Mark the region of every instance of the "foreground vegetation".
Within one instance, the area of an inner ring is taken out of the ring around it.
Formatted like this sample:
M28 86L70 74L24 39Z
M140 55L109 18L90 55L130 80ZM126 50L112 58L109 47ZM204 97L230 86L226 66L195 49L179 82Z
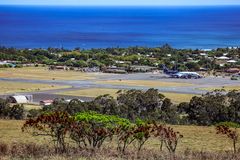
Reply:
M161 94L155 89L150 89L146 91L136 90L122 90L118 91L116 100L109 95L103 95L96 98L90 102L82 102L76 99L67 102L62 99L56 99L52 105L44 107L39 110L32 110L26 111L23 106L19 105L9 106L8 102L4 100L0 100L0 114L1 118L10 119L28 119L25 121L0 121L1 128L0 147L0 154L7 158L39 158L43 155L50 157L59 156L63 158L69 156L73 159L79 157L91 159L99 158L106 159L213 159L237 159L239 156L239 136L240 118L238 113L240 112L239 102L240 98L240 92L235 90L227 93L221 90L217 90L198 97L194 97L188 102L177 104L172 103L170 99ZM10 122L16 122L15 127L12 128L8 126ZM12 142L15 140L20 140L17 142Z
M180 132L184 136L179 143L179 147L176 152L183 152L186 150L190 149L197 152L203 151L206 152L219 152L227 150L232 150L232 144L230 140L226 140L225 136L220 135L216 135L215 126L203 126L183 125L169 125L175 130ZM22 132L21 129L25 121L23 120L0 120L0 142L9 144L20 143L20 144L24 143L29 144L34 143L38 143L39 145L43 145L49 142L49 138L46 137L34 136L25 132ZM158 150L159 141L153 137L145 144L143 149L149 149ZM110 144L107 142L102 146L104 147L111 146L115 146L115 141ZM240 132L240 129L237 130ZM130 147L131 148L134 146Z

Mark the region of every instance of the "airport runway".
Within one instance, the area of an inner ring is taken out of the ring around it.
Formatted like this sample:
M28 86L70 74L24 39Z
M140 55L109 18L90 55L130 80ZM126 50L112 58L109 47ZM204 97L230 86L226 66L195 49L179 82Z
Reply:
M200 88L215 87L219 87L231 85L239 85L240 83L239 81L232 81L229 77L225 78L219 77L208 77L200 79L174 79L166 77L166 75L162 74L145 73L125 74L97 74L95 79L91 80L40 80L20 79L0 78L0 81L26 82L29 83L42 83L46 84L65 85L71 86L71 88L51 90L45 91L36 92L22 93L23 94L32 94L33 96L34 102L38 102L41 100L59 98L71 99L74 98L80 98L86 101L93 100L89 97L80 97L72 96L58 95L55 93L66 91L83 89L92 88L102 88L125 89L141 89L146 90L150 87L138 86L130 86L122 84L118 85L108 84L102 84L96 83L97 81L114 80L149 80L153 81L172 82L178 82L194 84L190 86L166 87L153 87L162 92L182 93L187 94L203 94L208 91L198 89ZM21 94L20 92L16 94Z

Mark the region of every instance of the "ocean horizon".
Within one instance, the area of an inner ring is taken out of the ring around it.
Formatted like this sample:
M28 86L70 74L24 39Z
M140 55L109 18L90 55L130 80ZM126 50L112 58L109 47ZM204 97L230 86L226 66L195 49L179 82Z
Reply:
M155 7L151 6L145 7L112 7L108 6L103 7L89 6L85 7L75 6L16 6L0 5L0 46L23 48L35 48L62 47L70 49L77 47L88 49L93 48L124 47L138 46L147 47L157 47L167 43L175 48L210 49L221 47L240 46L240 6L167 6Z

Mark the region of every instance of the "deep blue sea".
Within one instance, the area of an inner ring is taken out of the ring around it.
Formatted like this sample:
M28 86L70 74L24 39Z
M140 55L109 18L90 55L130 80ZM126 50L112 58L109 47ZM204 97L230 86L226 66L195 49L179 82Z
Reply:
M66 7L34 6L0 6L0 45L11 47L24 48L33 48L62 47L71 49L76 47L85 48L127 47L132 46L140 46L151 47L160 46L167 43L176 48L199 48L203 49L220 47L235 46L240 46L240 6L186 7Z

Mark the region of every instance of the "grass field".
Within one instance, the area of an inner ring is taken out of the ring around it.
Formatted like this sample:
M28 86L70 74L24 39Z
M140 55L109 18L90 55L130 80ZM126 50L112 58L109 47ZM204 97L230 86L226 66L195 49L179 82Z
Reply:
M25 110L38 109L36 110L43 108L38 104L24 104L24 108Z
M198 89L203 90L212 91L218 89L225 89L227 91L236 90L240 90L240 85L236 86L225 86L213 88L214 87L206 88L200 88Z
M46 90L61 89L71 87L69 86L62 86L58 85L42 84L33 83L17 82L12 82L4 81L0 81L0 94L7 94L21 92L27 92L42 91Z
M118 89L100 88L89 88L91 89L74 90L73 91L59 92L58 94L64 95L77 96L94 97L101 96L99 95L109 94L115 98L116 98L117 94L115 93L119 90ZM189 101L195 95L191 94L187 94L169 93L165 93L165 92L161 94L163 94L168 98L172 100L172 101L176 103L185 102Z
M0 69L0 77L5 78L14 78L29 79L48 80L83 80L94 79L94 74L88 73L79 72L73 71L65 71L61 70L57 71L58 70L50 71L49 71L47 67L25 67L23 68L4 68Z
M216 135L215 127L190 126L183 126L177 125L179 126L171 126L175 129L173 130L179 131L182 135L183 133L184 138L180 141L178 150L181 151L188 149L188 148L193 150L200 151L216 151L231 150L231 145L232 147L231 141L230 141L226 138L225 137L220 135ZM8 120L0 120L0 141L2 141L6 143L18 142L19 143L27 143L34 142L39 144L48 143L48 139L41 137L34 137L28 134L21 131L22 123L23 125L24 121ZM159 146L159 141L154 138L149 140L147 144L143 147L146 147L150 149L157 149ZM240 132L240 128L238 131Z
M33 142L40 143L46 143L47 141L47 139L40 137L33 137L32 135L25 133L21 131L21 128L24 122L25 121L9 120L0 120L0 141L7 143L12 143L16 142L23 143L29 143Z
M192 84L186 83L169 82L158 81L142 80L110 80L106 81L98 81L97 83L101 84L105 84L120 85L137 86L154 87L173 87L188 86L192 86Z

